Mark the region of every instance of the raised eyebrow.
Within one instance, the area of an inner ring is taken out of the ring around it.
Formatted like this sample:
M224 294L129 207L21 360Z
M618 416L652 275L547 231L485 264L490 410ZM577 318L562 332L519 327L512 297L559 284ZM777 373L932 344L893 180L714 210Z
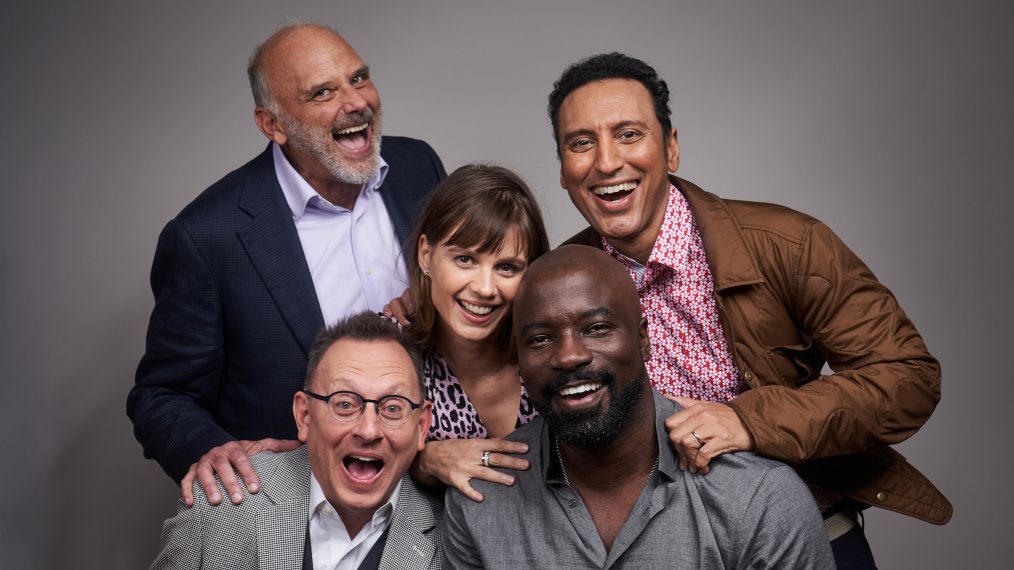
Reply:
M370 67L368 65L364 65L355 71L354 71L351 76L354 77L362 75L365 75L367 78L370 77L371 71Z

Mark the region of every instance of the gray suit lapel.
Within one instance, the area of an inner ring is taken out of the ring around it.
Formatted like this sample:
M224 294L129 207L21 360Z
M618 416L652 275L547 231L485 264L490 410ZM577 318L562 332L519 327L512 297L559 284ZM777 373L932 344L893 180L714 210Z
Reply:
M441 560L434 559L438 556L437 547L439 540L437 533L438 520L434 517L434 507L430 500L417 489L409 477L405 476L402 480L401 492L390 525L390 531L380 564L380 570L416 570L420 568L439 568Z
M279 455L280 461L273 472L262 477L262 492L271 501L271 505L257 513L257 548L259 567L264 570L301 570L308 515L309 483L310 470L305 446L291 452Z

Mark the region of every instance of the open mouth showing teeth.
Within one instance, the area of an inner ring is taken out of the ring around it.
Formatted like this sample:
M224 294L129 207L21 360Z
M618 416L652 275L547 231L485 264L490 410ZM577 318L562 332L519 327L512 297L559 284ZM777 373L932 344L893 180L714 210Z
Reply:
M376 477L384 467L384 462L380 459L356 455L350 455L343 458L343 463L350 476L354 479L367 481Z
M609 186L598 186L593 189L594 194L600 198L609 201L616 201L630 194L638 185L634 182L626 182Z
M357 149L363 147L367 143L368 127L368 123L337 130L332 133L333 139L339 144L344 147L352 149Z
M594 392L602 388L603 384L602 382L589 382L567 387L562 389L557 392L559 396L566 398L579 398Z
M493 311L494 307L490 306L483 306L477 305L464 301L459 301L459 305L467 311L474 314L479 316L483 316L488 314Z

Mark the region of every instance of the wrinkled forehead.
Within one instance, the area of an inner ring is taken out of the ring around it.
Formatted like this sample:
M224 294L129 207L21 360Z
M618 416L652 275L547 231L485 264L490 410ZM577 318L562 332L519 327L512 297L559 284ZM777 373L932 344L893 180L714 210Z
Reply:
M337 70L342 70L347 73L366 66L358 54L344 39L328 30L309 27L296 30L279 39L272 45L268 47L264 57L265 69L272 88L300 87L302 83L325 79Z
M391 394L400 395L416 399L420 396L416 371L411 359L405 349L397 343L389 340L371 341L359 341L342 339L335 342L328 350L321 362L313 381L315 389L323 393L329 393L340 390L350 390L360 393L363 397L372 398Z

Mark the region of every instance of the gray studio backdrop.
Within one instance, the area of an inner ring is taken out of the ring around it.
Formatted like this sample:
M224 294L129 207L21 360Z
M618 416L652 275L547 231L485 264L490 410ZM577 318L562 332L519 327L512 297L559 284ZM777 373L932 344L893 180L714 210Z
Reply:
M267 142L255 128L244 68L250 50L278 25L303 18L337 26L373 68L383 100L386 132L428 139L450 169L470 161L493 161L517 170L537 189L556 244L583 225L558 182L559 173L544 105L553 80L568 63L595 52L621 50L652 62L671 85L682 156L681 175L722 196L782 203L817 216L834 227L897 295L944 366L943 401L927 425L900 448L956 505L952 522L940 528L874 509L866 517L870 539L882 568L943 568L999 565L1011 530L1012 497L1010 340L1011 175L1014 30L1010 2L588 2L371 1L367 2L126 2L6 3L0 29L3 82L0 231L0 372L3 376L0 425L6 441L0 479L0 568L141 568L156 552L161 521L174 511L178 490L153 462L143 459L123 410L152 302L146 281L158 232L166 221L210 183L255 155Z

